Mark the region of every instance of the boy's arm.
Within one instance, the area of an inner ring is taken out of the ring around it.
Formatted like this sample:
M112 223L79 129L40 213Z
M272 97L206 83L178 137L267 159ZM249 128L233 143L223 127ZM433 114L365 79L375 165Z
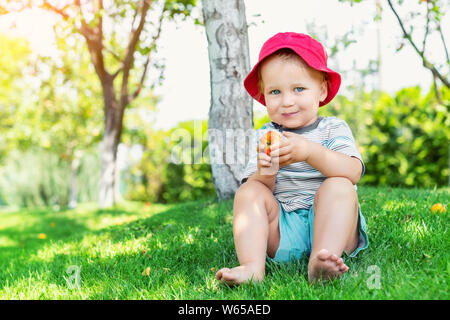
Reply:
M307 140L309 152L305 161L310 165L321 172L321 173L327 177L347 177L353 184L357 184L361 177L362 169L362 163L358 158L349 156L339 152L331 150L317 143Z

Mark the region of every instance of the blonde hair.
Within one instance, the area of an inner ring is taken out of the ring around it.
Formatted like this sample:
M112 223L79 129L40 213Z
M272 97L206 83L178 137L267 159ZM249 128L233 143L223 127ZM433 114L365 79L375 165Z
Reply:
M264 89L264 84L262 78L261 71L261 67L266 59L273 56L276 56L286 61L291 60L295 60L301 63L304 68L311 69L316 72L319 72L322 76L322 81L328 82L328 78L326 73L312 68L293 50L289 48L283 48L276 51L264 59L258 68L258 91L257 100L263 95Z

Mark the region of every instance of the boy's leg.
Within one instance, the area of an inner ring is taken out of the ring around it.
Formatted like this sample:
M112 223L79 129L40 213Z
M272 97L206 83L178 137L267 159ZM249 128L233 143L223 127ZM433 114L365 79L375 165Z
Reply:
M223 268L217 272L216 279L233 285L245 282L252 278L255 280L262 280L265 272L265 266L266 252L270 257L274 257L279 245L280 235L278 226L280 211L279 205L270 189L269 189L261 182L253 180L249 180L237 190L234 200L233 227L234 240L237 254L240 266L231 269L227 268Z
M308 269L309 281L314 282L320 278L325 279L331 279L339 276L343 273L348 271L348 266L345 265L340 257L344 251L351 252L355 249L358 243L358 199L356 191L353 185L348 179L340 177L332 177L326 179L321 185L316 193L314 205L314 217L312 249Z

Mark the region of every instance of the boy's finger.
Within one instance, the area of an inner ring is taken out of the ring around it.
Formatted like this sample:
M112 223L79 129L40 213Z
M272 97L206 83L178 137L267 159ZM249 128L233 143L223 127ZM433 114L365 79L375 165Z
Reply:
M285 156L280 156L279 159L280 166L281 164L284 165L288 164L288 163L290 160L290 156L288 155L283 155Z
M287 140L283 140L283 139L278 142L277 142L270 146L270 149L273 150L277 148L282 148L288 145L289 145L289 141Z
M258 160L259 165L261 166L265 166L270 167L272 163L272 158L266 154L264 153L259 153Z
M258 159L263 160L270 162L271 161L271 157L265 153L263 152L259 152L258 155Z
M258 143L256 148L257 152L259 152L263 150L265 150L265 145L261 143Z
M288 147L281 147L283 148L278 148L272 149L272 151L270 153L272 157L279 157L285 155L288 151Z
M270 146L270 150L272 151L281 147L280 143L275 143L277 144L274 144Z
M271 167L272 165L273 164L269 161L265 160L260 160L259 163L260 166L263 167Z

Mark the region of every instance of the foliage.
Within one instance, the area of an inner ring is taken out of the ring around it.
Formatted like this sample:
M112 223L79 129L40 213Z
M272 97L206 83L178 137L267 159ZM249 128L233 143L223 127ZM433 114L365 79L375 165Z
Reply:
M67 42L62 30L57 32L57 43L59 51L59 59L55 60L48 57L40 57L36 63L38 67L37 76L41 84L34 94L35 98L34 104L26 109L26 114L22 115L33 131L32 145L38 145L60 155L65 160L70 163L75 157L76 152L88 149L100 141L103 124L102 118L103 114L99 106L102 102L102 93L100 84L92 69L89 56L84 48L84 44L77 36ZM59 30L59 26L54 27Z
M430 187L447 185L449 177L448 160L448 142L450 138L450 119L449 115L450 91L444 86L441 91L446 105L438 104L432 89L426 96L421 95L420 87L412 87L400 90L392 97L385 93L363 93L351 101L341 96L336 97L334 102L321 111L321 115L334 115L347 121L360 148L361 153L365 162L366 172L359 184L383 185L417 187Z
M448 78L449 73L450 59L443 29L441 23L442 18L448 10L449 6L448 1L436 0L421 0L413 5L409 3L404 5L404 0L387 0L388 5L395 16L402 34L397 52L403 48L405 43L411 46L420 57L423 66L431 71L436 86L437 79L450 90L450 84ZM376 0L377 12L374 21L381 20L382 5L380 0ZM427 48L427 40L432 37L439 39L440 45L434 45L433 48ZM359 3L363 0L338 0L341 2ZM442 101L439 95L439 90L436 90L437 99ZM430 49L435 52L431 55ZM436 56L436 52L442 53Z
M23 74L30 70L27 62L31 53L29 46L26 40L22 39L12 39L0 33L0 126L0 164L4 159L9 151L15 148L16 135L11 130L14 126L21 127L20 134L26 136L30 136L31 132L23 128L21 122L17 121L16 113L19 108L27 97L24 93L30 86L23 77Z
M102 196L99 200L102 206L106 207L115 203L115 192L113 192L116 176L112 170L106 170L110 166L115 167L117 149L121 139L125 109L141 94L143 87L152 88L154 84L149 85L147 80L147 73L149 66L159 72L159 77L153 75L160 83L163 78L164 63L153 59L152 55L157 49L157 43L161 33L163 22L178 19L187 19L195 5L196 0L178 0L138 1L120 0L91 2L72 0L62 2L34 0L22 0L17 6L12 4L8 1L0 3L0 14L8 14L8 12L20 12L27 8L40 8L54 13L62 20L56 25L67 31L67 40L72 40L82 34L90 56L93 69L100 80L104 107L104 129L102 151L102 158L100 192Z
M254 129L256 130L260 128L266 123L271 121L267 113L260 114L258 113L259 114L254 114Z
M172 147L170 149L172 153L164 179L165 184L163 190L163 199L168 202L179 201L194 200L215 195L216 194L212 179L211 166L209 163L209 152L207 139L207 134L203 133L207 131L207 121L189 121L181 123L175 128L168 131L168 134L171 138ZM177 149L180 146L184 147L183 150ZM176 152L182 150L182 154ZM196 130L195 126L199 127Z
M0 195L9 206L33 207L50 206L56 206L59 208L67 207L69 199L69 188L70 164L58 155L42 148L35 147L25 151L12 151L4 166L0 168ZM97 155L93 154L86 154L81 160L80 166L77 171L77 182L80 187L77 195L80 202L91 201L96 200L98 193L99 160Z
M215 190L212 180L211 169L207 147L207 138L205 133L207 129L207 121L189 121L181 123L176 127L166 131L162 130L153 131L147 127L143 130L141 134L135 133L135 135L125 134L124 141L131 145L137 142L144 147L143 157L139 163L131 168L126 178L128 187L127 198L134 200L142 200L167 203L192 200L215 195ZM203 138L199 134L201 130Z
M5 176L1 177L9 185L4 190L5 201L11 205L37 206L57 203L62 206L67 205L67 187L71 176L70 170L79 172L78 163L84 152L99 142L103 124L101 111L98 107L102 100L100 84L90 65L90 59L80 40L73 37L70 41L63 37L57 37L56 41L60 51L57 57L22 55L14 49L23 43L18 39L3 38L2 42L11 45L11 53L7 50L0 51L0 58L6 62L8 55L16 53L8 67L3 68L14 84L16 80L29 85L18 86L2 85L0 90L5 93L6 100L2 103L11 107L2 116L0 122L0 131L5 130L5 147L3 151L3 159L6 164ZM41 170L50 170L50 162L55 168L55 172L41 175ZM92 195L81 191L79 199L92 199ZM12 70L13 65L22 65L16 75ZM28 158L27 162L18 162L21 156ZM14 150L19 151L9 157L8 154ZM12 195L10 190L15 190L18 194ZM27 178L25 173L34 178ZM14 179L16 174L20 181ZM44 181L51 178L55 181ZM58 180L67 179L64 183Z

